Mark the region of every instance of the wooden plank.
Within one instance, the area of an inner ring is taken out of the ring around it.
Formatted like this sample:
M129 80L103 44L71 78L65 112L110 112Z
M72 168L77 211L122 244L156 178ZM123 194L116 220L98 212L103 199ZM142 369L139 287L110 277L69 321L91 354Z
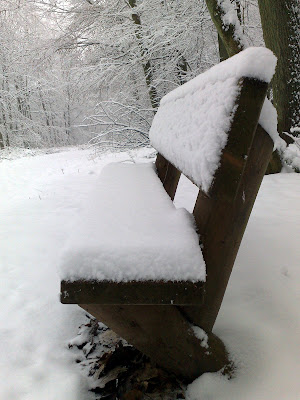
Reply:
M169 195L172 200L174 200L175 195L178 184L180 178L181 172L173 165L160 154L158 152L157 158L155 163L157 171L158 176L162 183L166 191Z
M245 80L241 94L237 115L234 119L230 134L230 138L222 156L221 165L218 171L212 188L207 196L200 192L195 205L194 214L203 245L203 255L206 263L207 273L207 280L205 288L205 298L202 306L192 306L182 307L189 319L207 331L211 331L217 317L232 269L250 214L273 149L273 142L270 137L257 123L259 112L264 100L267 85L253 80ZM256 132L253 141L252 132Z
M178 376L190 382L200 375L205 372L216 372L225 366L228 362L227 354L223 344L214 334L209 334L208 339L208 348L204 347L202 342L195 337L190 324L175 306L138 306L134 305L130 306L108 306L93 304L80 304L80 306L112 329L143 353L149 356L153 363L155 363Z
M61 281L61 302L65 304L77 304L79 303L113 305L131 304L142 305L164 305L168 304L181 305L195 304L200 305L203 301L203 290L204 282L177 282L169 281L165 282L161 281L132 281L128 282L96 281L89 281L79 280L74 282Z

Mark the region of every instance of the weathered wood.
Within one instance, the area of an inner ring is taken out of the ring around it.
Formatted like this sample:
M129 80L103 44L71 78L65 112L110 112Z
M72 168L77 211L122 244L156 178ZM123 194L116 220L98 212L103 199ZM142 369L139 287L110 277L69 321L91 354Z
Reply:
M205 286L205 296L203 304L199 307L195 306L184 307L183 309L191 321L200 326L208 332L212 329L218 314L233 266L250 214L272 153L274 143L270 137L259 124L258 124L250 151L247 155L245 166L241 167L242 174L235 192L232 192L232 198L228 197L228 191L225 186L227 181L222 181L222 176L216 177L215 187L211 191L212 197L206 196L200 192L194 210L194 214L200 233L203 246L203 255L206 264L207 278ZM244 120L247 126L251 122Z
M246 78L242 78L239 83L241 90L236 102L237 108L234 115L228 135L228 141L222 153L219 167L215 174L214 180L208 194L210 198L215 198L219 200L227 200L231 203L233 203L239 191L245 167L248 161L248 157L256 130L261 109L267 92L268 84L254 79Z
M174 199L179 180L180 178L181 172L167 160L160 154L158 154L157 157L155 165L157 170L157 174L162 183L164 188L169 195L172 200Z
M176 305L201 304L203 301L204 289L203 291L204 282L199 282L195 283L191 282L155 281L133 281L127 282L97 281L89 281L79 280L74 282L64 281L61 282L61 302L65 304L78 304L84 302L88 304L119 305L133 304L138 305L163 305L172 304Z
M175 306L108 306L92 304L80 304L80 306L112 329L143 353L149 356L152 361L162 367L189 382L193 380L204 372L215 372L219 370L228 363L227 353L223 344L215 335L209 334L208 340L209 348L203 346L204 343L197 339L193 332L190 324Z

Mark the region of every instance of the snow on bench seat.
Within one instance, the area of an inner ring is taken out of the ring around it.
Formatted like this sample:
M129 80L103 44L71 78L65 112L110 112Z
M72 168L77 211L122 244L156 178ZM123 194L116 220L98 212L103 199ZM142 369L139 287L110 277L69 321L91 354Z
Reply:
M235 108L236 101L240 91L239 80L243 78L252 78L266 82L270 82L275 70L276 58L269 49L252 47L247 49L215 66L164 96L160 103L158 111L154 118L149 134L151 143L154 148L205 192L208 192L219 164L222 151L227 143L227 138ZM267 121L271 106L269 102L264 108L262 121L265 128L276 139L273 125L275 120L275 132L276 130L276 118L272 117L272 121Z
M89 280L121 282L155 280L170 281L205 281L205 265L199 244L199 238L195 231L193 217L184 209L176 209L163 187L156 174L152 163L140 164L126 164L114 163L106 166L103 170L96 186L90 196L89 203L74 230L64 252L60 269L61 278L65 281Z

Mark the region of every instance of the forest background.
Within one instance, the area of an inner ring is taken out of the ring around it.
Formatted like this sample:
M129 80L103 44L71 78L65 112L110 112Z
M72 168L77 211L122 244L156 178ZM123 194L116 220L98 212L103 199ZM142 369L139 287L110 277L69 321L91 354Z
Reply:
M149 145L148 132L155 112L163 95L194 77L223 59L250 45L263 46L265 41L278 57L278 67L269 96L274 103L278 113L278 128L282 138L290 145L287 150L283 142L277 146L281 157L296 170L300 168L298 136L299 132L300 38L299 7L296 0L279 1L259 0L142 0L1 0L0 9L0 147L54 147L90 143L104 150L122 150Z

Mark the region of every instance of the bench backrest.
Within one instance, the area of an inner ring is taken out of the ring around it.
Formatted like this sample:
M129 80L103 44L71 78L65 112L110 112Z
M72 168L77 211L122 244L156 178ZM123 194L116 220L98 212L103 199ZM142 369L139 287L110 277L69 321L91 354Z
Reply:
M193 212L203 248L203 255L206 263L207 277L205 299L203 306L185 306L184 311L193 322L207 331L211 330L217 316L240 244L258 191L273 149L273 141L269 136L258 124L261 109L264 102L271 73L267 77L261 70L262 58L267 57L274 67L276 59L268 49L250 49L222 63L208 71L207 76L203 74L168 95L163 99L150 131L150 140L159 153L156 161L157 173L170 197L174 198L181 172L199 187L199 192ZM250 65L248 72L246 65Z

